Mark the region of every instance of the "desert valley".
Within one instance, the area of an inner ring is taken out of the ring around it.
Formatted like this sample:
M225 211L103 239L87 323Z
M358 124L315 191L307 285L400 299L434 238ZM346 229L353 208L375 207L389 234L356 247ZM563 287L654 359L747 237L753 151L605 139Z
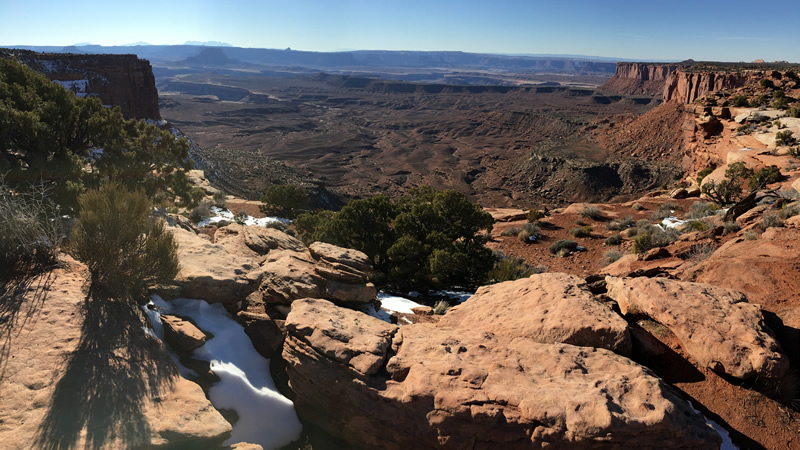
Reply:
M785 62L636 61L586 57L425 51L306 52L195 43L186 45L76 46L16 46L0 50L0 448L152 448L313 449L498 448L800 448L800 64Z

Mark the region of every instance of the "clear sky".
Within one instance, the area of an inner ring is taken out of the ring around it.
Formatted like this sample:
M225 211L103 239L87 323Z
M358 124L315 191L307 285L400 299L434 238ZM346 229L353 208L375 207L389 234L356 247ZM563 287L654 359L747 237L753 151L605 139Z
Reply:
M142 41L154 44L181 44L187 41L222 41L236 46L321 51L368 49L401 50L455 50L486 53L576 54L634 59L748 61L756 59L800 61L800 0L743 1L739 0L617 0L498 0L484 1L462 0L228 0L128 1L0 0L0 46L21 45L71 45L85 42L102 45L122 45Z

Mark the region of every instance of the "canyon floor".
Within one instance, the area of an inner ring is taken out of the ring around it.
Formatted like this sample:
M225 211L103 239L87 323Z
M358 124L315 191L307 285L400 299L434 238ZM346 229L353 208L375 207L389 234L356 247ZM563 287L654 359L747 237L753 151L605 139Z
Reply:
M561 203L578 199L602 200L672 181L678 171L675 164L635 159L644 176L636 177L622 169L631 154L618 155L619 145L596 135L603 130L613 130L614 122L642 114L658 104L654 98L600 94L589 88L558 86L531 87L430 85L330 75L283 78L266 76L185 74L159 80L161 115L200 145L206 169L239 195L254 199L271 183L289 180L321 180L326 187L346 198L385 194L397 196L420 184L459 190L486 206L528 205L537 201ZM530 170L531 165L540 167L539 172Z

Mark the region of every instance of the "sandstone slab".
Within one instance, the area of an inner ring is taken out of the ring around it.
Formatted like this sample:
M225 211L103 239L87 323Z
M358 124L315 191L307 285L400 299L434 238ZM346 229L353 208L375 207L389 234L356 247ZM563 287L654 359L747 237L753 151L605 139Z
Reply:
M666 279L605 277L609 296L617 302L623 314L645 315L667 327L676 335L686 349L700 364L718 372L741 378L746 378L756 375L769 378L782 378L789 369L789 363L780 346L763 324L763 318L759 306L748 303L745 295L740 292L707 284L684 282Z
M102 448L217 447L230 436L231 426L210 403L199 386L181 377L161 341L146 334L138 313L128 305L94 297L88 297L88 272L85 266L66 257L66 268L58 269L22 285L20 290L4 299L15 307L2 310L0 334L3 350L0 362L0 440L3 448Z
M254 259L229 251L223 246L219 244L214 244L194 233L178 228L170 228L178 245L178 257L181 270L175 280L183 288L183 297L200 298L210 302L225 303L234 303L245 299L258 285L254 280L248 277L249 273L259 266Z
M631 349L631 339L626 321L596 299L583 279L576 276L558 273L543 273L522 279L480 287L469 300L449 310L439 322L440 326L488 331L498 335L529 338L540 343L565 343L580 346L604 348L629 356Z
M177 316L164 314L160 317L164 328L165 338L172 347L178 350L187 352L203 345L206 340L205 334L190 322Z
M367 273L372 270L365 255L360 252L327 244L313 243L308 251L300 252L285 250L271 252L259 270L261 274L261 284L257 291L250 297L251 301L272 304L288 304L295 300L303 298L323 298L342 303L367 303L373 301L377 294L377 290L373 284L367 280Z
M523 449L550 446L554 448L632 448L653 446L692 448L719 448L720 438L675 392L643 367L608 350L560 344L539 344L528 338L501 337L481 330L442 327L431 324L415 324L398 328L353 310L340 308L327 301L307 299L294 302L286 323L288 334L283 353L292 387L298 394L294 404L300 416L360 448L404 449L409 448L488 448Z

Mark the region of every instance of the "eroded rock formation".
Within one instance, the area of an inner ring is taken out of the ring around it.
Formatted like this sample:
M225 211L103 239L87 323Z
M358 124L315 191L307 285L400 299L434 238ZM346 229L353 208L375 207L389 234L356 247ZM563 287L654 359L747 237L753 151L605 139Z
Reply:
M759 306L748 303L745 295L740 292L706 284L684 282L660 278L627 278L605 277L609 296L616 300L623 314L645 315L669 328L680 340L685 349L702 365L718 372L741 378L746 378L756 375L767 378L782 378L789 369L789 363L780 346L767 330Z
M622 62L618 62L616 66L616 71L613 77L601 87L602 91L624 95L639 95L658 96L662 94L668 76L678 68L678 65L674 64L640 63Z
M0 49L0 58L12 57L35 70L73 90L79 95L99 98L104 105L119 106L125 118L150 119L157 120L161 119L158 103L158 94L155 84L155 80L150 62L137 58L134 54L122 55L88 54L42 53L24 50L8 49Z
M700 71L694 72L682 70L677 70L668 74L664 85L663 96L663 101L677 101L681 103L688 104L709 93L726 89L731 89L743 86L750 76L743 72L726 72Z

